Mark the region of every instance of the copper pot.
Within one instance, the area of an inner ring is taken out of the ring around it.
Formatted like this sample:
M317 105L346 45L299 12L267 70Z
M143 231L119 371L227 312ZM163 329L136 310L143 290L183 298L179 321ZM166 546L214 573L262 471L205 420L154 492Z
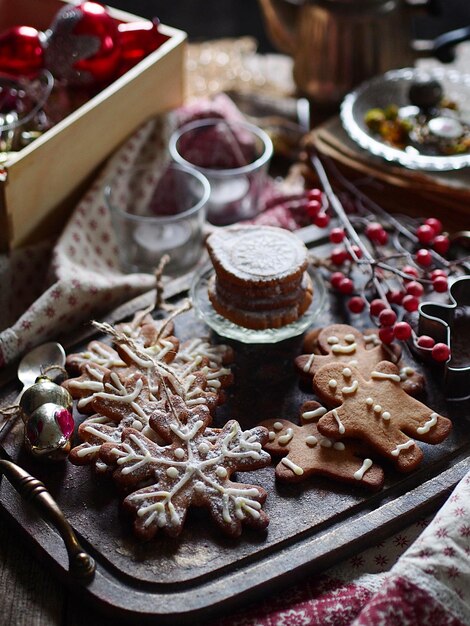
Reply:
M364 80L393 68L407 67L413 64L418 50L426 51L430 55L442 51L447 52L449 47L462 40L462 28L459 36L446 35L424 46L411 41L411 11L428 6L429 0L259 0L269 37L279 50L294 57L294 79L299 90L317 104L330 105L339 103L345 94Z

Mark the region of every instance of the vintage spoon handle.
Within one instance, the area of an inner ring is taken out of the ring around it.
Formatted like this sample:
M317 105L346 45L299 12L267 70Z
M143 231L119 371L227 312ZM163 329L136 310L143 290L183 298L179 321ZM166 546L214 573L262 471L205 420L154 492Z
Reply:
M76 535L57 504L41 481L35 478L15 463L4 459L0 459L0 473L4 474L15 489L25 500L31 502L43 517L47 519L56 529L62 537L68 554L70 574L81 581L87 581L93 577L96 565L94 560L82 547L78 541Z

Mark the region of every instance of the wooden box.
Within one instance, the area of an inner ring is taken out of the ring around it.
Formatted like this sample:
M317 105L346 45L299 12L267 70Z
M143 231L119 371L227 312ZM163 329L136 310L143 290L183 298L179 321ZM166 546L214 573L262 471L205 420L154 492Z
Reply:
M181 105L184 97L184 65L186 34L179 30L162 25L161 32L170 38L159 48L134 67L21 151L12 154L0 172L0 251L4 252L38 240L53 233L58 233L96 169L111 152L144 121L158 113ZM30 25L45 31L62 4L62 0L0 0L0 32L13 25ZM134 21L142 18L110 8L112 16L121 21Z

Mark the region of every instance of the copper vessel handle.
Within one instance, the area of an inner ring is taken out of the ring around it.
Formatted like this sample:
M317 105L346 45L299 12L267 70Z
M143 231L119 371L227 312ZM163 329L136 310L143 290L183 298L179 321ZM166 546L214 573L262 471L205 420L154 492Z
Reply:
M0 473L3 473L22 498L34 505L41 515L50 522L59 533L63 540L68 554L70 574L75 578L84 581L92 578L95 572L95 561L81 546L72 528L57 504L41 481L35 478L18 465L8 460L0 459Z

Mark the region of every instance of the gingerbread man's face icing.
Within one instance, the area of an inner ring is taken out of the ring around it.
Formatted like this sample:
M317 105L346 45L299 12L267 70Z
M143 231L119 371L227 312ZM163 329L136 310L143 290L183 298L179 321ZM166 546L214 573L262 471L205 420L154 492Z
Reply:
M385 361L378 364L370 373L367 380L357 367L338 363L328 364L320 368L315 375L313 383L318 396L329 406L335 408L321 418L318 424L319 431L326 436L357 438L367 442L381 454L394 462L400 471L412 471L421 461L424 454L413 439L421 440L432 444L441 442L450 433L451 421L435 413L427 406L405 393L401 387L400 371L394 364Z

